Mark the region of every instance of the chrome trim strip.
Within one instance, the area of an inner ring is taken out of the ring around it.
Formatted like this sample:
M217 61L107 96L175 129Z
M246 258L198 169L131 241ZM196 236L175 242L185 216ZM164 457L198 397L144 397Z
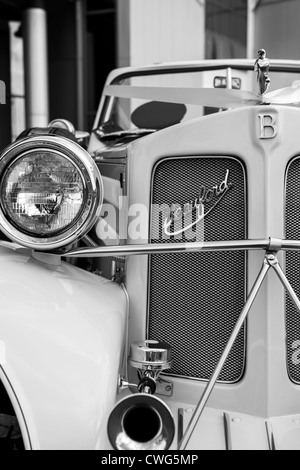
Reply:
M269 450L274 451L276 450L276 448L274 436L272 424L270 422L266 421L266 430L268 442L269 448Z
M119 255L125 256L134 255L148 255L157 254L180 253L184 252L189 253L200 251L230 251L253 250L268 250L270 245L270 239L259 239L257 240L243 240L207 242L191 242L176 244L168 244L164 243L152 244L128 245L108 246L89 248L81 248L75 249L65 252L55 253L59 256L64 257L76 257L80 258L91 257L105 257ZM300 241L297 241L293 249L300 249ZM284 244L281 248L284 249ZM296 245L298 242L298 248Z
M223 416L224 430L225 440L226 450L233 450L232 445L232 438L230 430L230 417L228 413L224 412Z
M61 251L52 254L62 257L78 258L99 257L121 256L144 255L191 252L204 251L221 251L262 250L275 252L279 251L300 250L300 240L282 240L279 249L275 249L276 243L273 241L279 239L268 238L266 239L253 239L241 240L214 242L192 242L177 244L151 244L129 245L107 246L102 246L73 249L65 252Z
M183 408L179 408L178 411L178 415L177 434L177 448L179 448L184 432L183 433L184 427L184 410Z

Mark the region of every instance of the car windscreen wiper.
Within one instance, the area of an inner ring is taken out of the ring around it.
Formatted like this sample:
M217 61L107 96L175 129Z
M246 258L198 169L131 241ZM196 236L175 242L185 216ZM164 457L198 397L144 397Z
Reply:
M104 132L100 129L95 129L93 132L102 140L110 139L114 139L122 137L129 137L136 136L145 135L156 132L156 129L138 128L133 128L135 129L121 130L120 130L112 132L108 132L108 133Z

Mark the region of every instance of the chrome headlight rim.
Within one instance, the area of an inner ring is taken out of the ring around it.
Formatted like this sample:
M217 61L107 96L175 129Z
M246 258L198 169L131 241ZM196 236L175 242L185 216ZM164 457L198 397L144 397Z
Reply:
M79 145L71 140L60 136L42 135L25 138L12 144L5 149L0 157L0 194L2 194L5 177L11 165L31 154L36 154L39 152L49 152L69 161L76 169L81 176L81 180L84 186L85 194L85 202L78 215L69 225L48 236L34 235L26 232L13 221L11 219L3 201L0 201L0 228L6 236L18 244L35 250L44 251L56 250L71 244L75 242L86 234L95 223L100 214L101 208L103 201L103 182L99 171L91 156Z
M1 207L4 206L0 200L0 207L6 219L10 218L12 227L13 226L24 235L31 237L33 235L28 231L26 229L18 228L17 224L11 219L9 213L5 207ZM26 156L30 156L31 153L42 153L47 151L48 149L40 147L39 148L33 149L27 152L22 153L14 160L14 164L18 165L17 164L19 159L20 161ZM68 225L63 228L53 231L51 235L50 234L51 238L58 236L68 231L69 226ZM68 157L60 152L55 150L51 150L51 153L61 157L73 163ZM79 220L83 213L83 208L81 210L74 220L69 224L72 229L71 224L74 225ZM3 179L5 179L10 169L9 167L4 170ZM46 238L41 235L36 234L35 236L37 239L41 239ZM81 175L81 179L84 184L85 182L84 175ZM90 194L87 194L87 199L90 200ZM85 184L84 185L85 193L87 189ZM1 184L0 182L0 196L1 194ZM79 169L78 173L81 173Z

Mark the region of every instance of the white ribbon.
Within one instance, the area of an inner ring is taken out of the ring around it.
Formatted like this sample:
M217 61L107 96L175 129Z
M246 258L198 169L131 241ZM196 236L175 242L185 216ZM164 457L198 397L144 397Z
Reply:
M120 98L137 99L142 99L154 101L169 102L181 104L198 105L220 108L234 108L264 104L277 104L294 105L300 103L300 81L296 81L290 87L279 89L263 95L256 94L250 91L227 89L203 88L164 87L150 87L123 85L109 85L105 87L104 94L108 96L112 96Z

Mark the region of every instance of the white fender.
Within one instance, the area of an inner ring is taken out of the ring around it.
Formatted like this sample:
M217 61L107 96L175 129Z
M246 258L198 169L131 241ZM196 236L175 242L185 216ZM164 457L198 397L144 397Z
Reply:
M126 294L121 287L100 277L63 262L57 265L44 263L33 258L29 252L0 247L0 362L0 376L13 402L18 417L22 416L21 425L26 447L34 449L108 449L106 430L108 416L115 403L118 376L122 360L127 306Z

